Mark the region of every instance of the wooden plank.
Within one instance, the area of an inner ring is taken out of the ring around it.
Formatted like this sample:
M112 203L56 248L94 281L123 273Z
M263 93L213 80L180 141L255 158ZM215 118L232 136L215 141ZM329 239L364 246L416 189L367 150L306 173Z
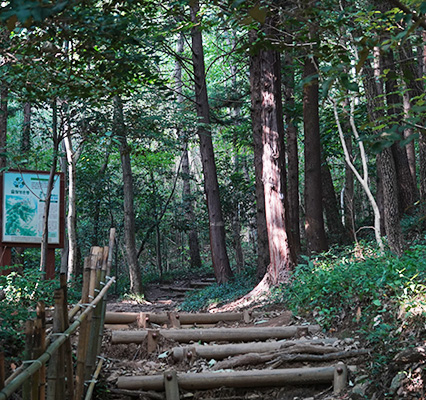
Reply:
M202 341L202 342L221 341L249 341L273 339L287 339L296 336L300 328L304 329L307 327L293 326L279 327L231 328L191 329L170 330L160 329L158 333L167 339L179 342ZM142 329L137 331L112 331L111 344L141 343L145 338L148 333ZM321 328L317 325L312 325L308 327L309 334L317 333Z
M275 386L296 385L333 383L335 367L330 367L306 368L301 368L270 370L260 370L207 373L186 373L178 374L178 379L179 387L185 390L198 390L213 389L221 387L227 387L242 388ZM137 390L149 390L164 391L164 379L163 375L152 375L150 376L123 376L118 378L117 385L118 389Z

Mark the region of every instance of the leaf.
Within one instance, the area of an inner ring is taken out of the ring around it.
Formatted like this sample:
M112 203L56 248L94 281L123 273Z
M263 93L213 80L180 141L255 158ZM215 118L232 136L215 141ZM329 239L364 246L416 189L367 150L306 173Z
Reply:
M372 303L377 306L380 307L381 305L381 304L380 300L376 299L372 301Z
M426 1L423 1L420 6L420 11L423 15L424 14L426 13Z
M342 74L342 76L340 77L342 84L347 90L352 91L359 92L359 87L357 83L355 82L351 82L349 78L348 74Z
M266 19L266 12L263 8L262 10L258 4L257 6L256 6L252 8L248 11L250 16L255 20L261 23L262 24L264 24Z

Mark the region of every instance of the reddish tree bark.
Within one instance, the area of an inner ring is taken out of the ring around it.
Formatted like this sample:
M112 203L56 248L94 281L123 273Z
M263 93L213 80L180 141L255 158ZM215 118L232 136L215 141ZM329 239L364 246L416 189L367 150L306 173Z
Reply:
M266 277L269 284L274 285L288 280L294 259L290 249L288 229L288 221L286 208L288 207L286 188L285 153L284 144L284 134L281 87L281 73L279 53L273 50L261 50L261 114L263 153L262 158L263 174L262 172L265 198L265 213L269 243L270 263L268 267ZM271 26L274 21L270 21L267 25Z
M268 235L265 214L265 197L264 188L262 180L263 175L262 156L263 152L262 135L262 124L261 113L262 107L261 84L261 56L257 50L250 58L250 77L251 99L251 115L253 135L254 153L254 162L256 189L256 214L257 236L257 277L260 281L264 277L270 262ZM250 41L255 42L257 35L255 31L250 31Z

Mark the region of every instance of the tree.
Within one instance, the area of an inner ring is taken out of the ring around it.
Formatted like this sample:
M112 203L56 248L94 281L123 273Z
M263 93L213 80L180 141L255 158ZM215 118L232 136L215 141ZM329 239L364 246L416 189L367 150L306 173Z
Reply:
M219 284L225 283L233 275L230 266L226 248L225 233L225 228L222 214L214 153L210 127L209 107L205 74L204 56L201 32L199 26L199 6L198 1L194 1L191 5L191 20L193 25L191 32L192 42L192 54L194 73L196 110L199 121L197 128L200 144L200 150L203 168L204 180L204 186L206 195L209 220L210 244L213 267L215 272L216 279Z
M305 228L308 251L318 253L327 250L327 244L324 226L322 203L322 199L320 139L318 104L318 85L317 72L314 59L307 55L304 60L304 77L305 83L303 89L303 113L305 140L304 144L305 160Z
M114 127L115 133L120 142L120 155L122 167L123 187L124 209L124 236L126 252L126 256L129 270L130 280L130 290L134 293L141 294L143 290L141 275L138 263L135 236L135 221L133 199L133 181L130 154L130 148L127 142L126 131L123 112L123 106L121 98L118 95L114 97Z

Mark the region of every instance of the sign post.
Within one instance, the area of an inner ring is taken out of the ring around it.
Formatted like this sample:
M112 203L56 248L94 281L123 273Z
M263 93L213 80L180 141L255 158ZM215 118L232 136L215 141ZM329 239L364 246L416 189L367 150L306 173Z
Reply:
M0 265L6 266L11 264L11 247L40 247L43 234L43 219L49 176L49 172L39 171L9 171L3 173L0 188L1 194L0 198L1 204L1 242ZM63 248L64 242L65 223L64 200L64 173L56 173L53 188L50 199L50 205L48 221L48 252L46 270L46 278L51 279L55 274L55 248Z

